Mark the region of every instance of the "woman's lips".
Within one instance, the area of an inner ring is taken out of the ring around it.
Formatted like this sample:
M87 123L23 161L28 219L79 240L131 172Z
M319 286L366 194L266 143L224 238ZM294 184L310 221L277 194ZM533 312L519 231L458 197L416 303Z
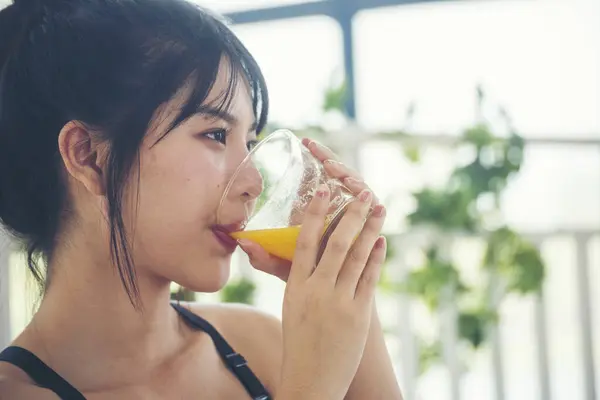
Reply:
M213 233L215 236L218 242L229 252L233 252L236 248L238 244L236 240L229 236L229 234L219 230L213 229Z
M243 225L240 223L233 223L235 224L221 225L214 225L212 228L213 233L220 244L229 252L233 252L237 248L238 244L236 240L230 236L230 233L238 231L243 229Z

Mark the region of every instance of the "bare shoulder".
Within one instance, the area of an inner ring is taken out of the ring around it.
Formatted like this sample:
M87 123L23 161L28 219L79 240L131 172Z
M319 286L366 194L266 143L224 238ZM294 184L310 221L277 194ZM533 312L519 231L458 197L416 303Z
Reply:
M210 322L220 332L236 351L244 356L252 369L272 393L279 380L282 362L283 346L281 321L275 316L248 305L227 303L210 305L194 303L186 303L190 310Z
M209 321L240 353L245 350L244 355L252 353L261 353L266 352L265 356L282 353L282 329L281 322L277 317L251 306L240 304L225 303L217 304L210 304L188 303L190 310Z
M232 337L239 337L240 340L264 340L268 341L281 337L281 321L276 317L255 307L244 304L227 303L211 304L188 303L190 310L206 319L217 327L222 328L222 333Z
M9 372L6 375L4 369L0 365L0 400L19 399L57 400L58 398L56 394L46 389L41 388L29 382L16 378L13 374Z

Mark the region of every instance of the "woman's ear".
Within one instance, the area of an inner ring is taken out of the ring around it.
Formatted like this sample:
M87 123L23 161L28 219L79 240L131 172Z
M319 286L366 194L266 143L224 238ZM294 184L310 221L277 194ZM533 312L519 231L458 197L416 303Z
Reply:
M96 196L100 196L104 195L106 191L103 164L106 155L102 153L106 146L101 146L94 134L82 124L76 121L69 121L62 129L58 137L58 147L67 173L74 179L79 182L92 194Z

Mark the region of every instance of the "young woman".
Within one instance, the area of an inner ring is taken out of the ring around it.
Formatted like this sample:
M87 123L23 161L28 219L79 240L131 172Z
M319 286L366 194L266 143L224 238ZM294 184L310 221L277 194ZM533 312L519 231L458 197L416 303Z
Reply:
M254 144L267 119L268 95L263 76L249 52L218 17L183 0L20 0L0 11L0 218L6 229L27 246L29 270L43 283L43 300L31 323L0 356L0 399L319 399L401 399L373 301L380 266L384 260L385 242L380 234L385 212L358 176L341 164L327 161L328 172L345 181L359 196L344 217L315 269L318 243L328 200L326 187L317 193L308 210L292 265L271 258L255 243L242 244L254 267L287 280L282 322L249 307L169 303L171 281L198 292L215 292L228 280L232 249L215 233L227 227L216 225L216 214L226 182ZM246 203L254 201L256 189L242 188L229 199L231 224L238 221ZM330 151L311 141L304 142L322 162L335 158Z

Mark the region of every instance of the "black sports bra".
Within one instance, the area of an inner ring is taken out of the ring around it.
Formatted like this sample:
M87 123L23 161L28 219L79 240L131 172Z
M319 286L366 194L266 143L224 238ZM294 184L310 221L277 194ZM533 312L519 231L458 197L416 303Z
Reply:
M172 304L174 308L188 325L197 330L201 330L210 336L221 358L230 371L237 377L253 400L272 400L268 392L247 364L243 356L236 352L216 329L207 321L180 305ZM24 348L11 346L0 353L0 361L8 362L23 370L39 386L50 390L57 394L62 400L86 400L82 394L35 355Z

